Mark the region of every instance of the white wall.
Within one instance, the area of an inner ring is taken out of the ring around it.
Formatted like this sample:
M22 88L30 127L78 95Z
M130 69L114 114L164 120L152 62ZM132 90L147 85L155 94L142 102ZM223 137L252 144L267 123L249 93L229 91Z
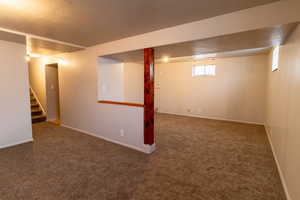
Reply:
M110 101L121 102L133 103L144 104L144 67L143 63L126 62L124 63L120 61L101 57L98 60L98 100Z
M124 63L116 60L105 58L99 58L98 61L98 99L101 100L110 101L123 102L124 100Z
M26 52L26 46L10 42L0 41L0 61L1 65L0 70L0 102L0 148L2 148L21 143L25 142L32 141L32 135L31 122L29 89L28 74L28 69L27 64L25 60Z
M139 63L127 62L128 63L124 63L124 92L125 102L136 103L143 104L144 102L144 65L143 63Z
M271 63L270 61L268 72L267 106L266 119L266 128L270 137L277 160L279 165L286 189L288 192L291 200L296 200L300 199L300 150L300 72L300 27L298 27L286 44L280 48L279 70L274 72L271 71Z
M105 104L97 103L98 99L97 91L98 89L97 80L98 82L97 72L98 66L96 53L91 50L81 51L64 55L63 57L69 64L66 65L59 68L61 111L61 122L63 126L74 128L114 142L119 143L144 152L148 152L152 149L148 145L144 145L143 134L143 107L133 107L118 105ZM124 130L124 136L121 136L120 130Z
M47 112L47 106L46 87L46 79L45 81L46 75L45 68L45 64L43 61L43 59L35 58L31 58L30 62L29 63L29 77L30 85L34 91L45 112Z
M159 105L159 112L166 113L170 113L182 115L190 115L208 118L230 120L255 123L264 124L265 96L265 92L267 64L267 55L257 55L255 56L224 58L218 58L213 61L205 60L197 63L216 64L216 76L208 76L192 77L192 70L193 62L187 62L165 63L156 65L156 81L160 88L156 92L155 96Z

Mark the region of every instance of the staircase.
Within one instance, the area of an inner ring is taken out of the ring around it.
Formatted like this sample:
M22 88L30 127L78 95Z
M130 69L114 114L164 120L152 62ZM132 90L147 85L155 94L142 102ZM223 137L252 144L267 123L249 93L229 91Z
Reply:
M30 91L30 95L31 109L32 123L35 123L42 122L46 121L46 116L44 115L42 110L36 99L33 94L31 90Z

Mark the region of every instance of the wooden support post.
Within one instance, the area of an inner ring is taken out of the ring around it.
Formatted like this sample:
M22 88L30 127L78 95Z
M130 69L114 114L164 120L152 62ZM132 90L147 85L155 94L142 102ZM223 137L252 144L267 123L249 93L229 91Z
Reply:
M154 144L154 92L154 49L152 48L146 48L148 49L144 49L144 144L150 145Z

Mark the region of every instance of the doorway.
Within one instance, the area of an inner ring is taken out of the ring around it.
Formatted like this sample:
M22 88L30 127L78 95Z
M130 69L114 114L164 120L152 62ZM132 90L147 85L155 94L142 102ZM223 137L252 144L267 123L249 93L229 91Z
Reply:
M46 74L45 72L46 78L45 77L46 83L46 91L47 109L47 116L48 120L57 124L60 124L60 118L59 89L59 83L58 70L58 66L57 62L52 64L47 64L46 67Z

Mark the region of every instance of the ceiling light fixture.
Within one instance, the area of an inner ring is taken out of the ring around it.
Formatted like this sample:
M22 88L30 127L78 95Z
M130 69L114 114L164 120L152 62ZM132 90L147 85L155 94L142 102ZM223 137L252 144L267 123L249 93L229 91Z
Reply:
M214 58L218 57L217 56L217 54L215 53L209 53L207 54L201 54L195 55L194 54L193 59L197 60L209 58L209 59Z
M11 6L15 6L19 4L20 3L19 0L0 0L0 3L3 4L10 5Z
M48 57L43 57L42 60L43 64L45 65L50 63L51 61L52 60Z
M59 61L58 59L58 64L61 65L66 65L67 63L65 60L61 59Z
M28 55L33 58L38 58L42 56L40 54L36 54L32 53Z
M162 61L166 63L169 62L169 57L165 57L162 59L164 60Z
M25 60L29 62L31 58L30 57L28 54L26 57L25 55Z

